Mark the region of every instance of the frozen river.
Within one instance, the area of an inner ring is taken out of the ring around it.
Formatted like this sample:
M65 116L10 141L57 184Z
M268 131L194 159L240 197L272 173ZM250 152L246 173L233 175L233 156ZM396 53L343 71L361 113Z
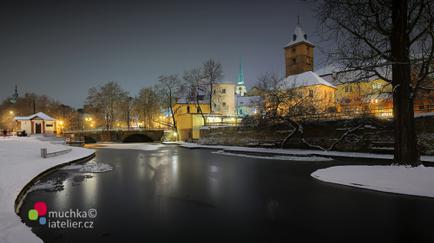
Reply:
M153 151L98 149L96 158L90 166L72 166L59 170L45 178L26 198L20 214L26 224L32 227L32 231L46 242L226 242L230 241L257 242L330 242L338 241L361 242L434 242L434 199L383 193L325 183L314 179L309 175L317 169L346 164L381 164L381 162L363 160L345 161L291 161L232 156L215 153L211 150L193 150L172 146L165 146ZM55 228L29 220L27 214L37 200L45 202L49 211L87 210L96 209L97 217L85 219L92 222L92 228ZM50 181L51 190L42 190L45 181ZM101 170L93 170L95 162Z

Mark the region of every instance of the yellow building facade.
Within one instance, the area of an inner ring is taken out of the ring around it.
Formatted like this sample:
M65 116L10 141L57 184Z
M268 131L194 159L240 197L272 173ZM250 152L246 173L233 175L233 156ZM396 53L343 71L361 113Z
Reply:
M344 114L353 115L371 115L384 118L392 117L392 111L393 107L391 94L392 88L388 82L380 79L376 79L374 80L344 83L337 85L336 91L337 111Z
M204 124L204 120L201 114L208 115L210 112L210 107L208 103L202 101L198 105L194 103L180 102L177 103L172 107L175 114L174 116L175 118L177 128L178 138L183 141L195 139L199 139L200 135L200 129Z
M214 84L212 99L212 112L224 116L236 116L236 84L229 82L222 82Z

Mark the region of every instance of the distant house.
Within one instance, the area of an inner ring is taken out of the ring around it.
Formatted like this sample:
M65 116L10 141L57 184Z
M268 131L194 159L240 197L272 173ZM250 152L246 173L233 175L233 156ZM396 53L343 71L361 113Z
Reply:
M259 96L237 96L236 98L237 106L237 116L239 117L243 117L255 115L258 113L259 109L259 105L261 101L261 97Z
M27 134L52 134L56 133L56 120L42 112L38 112L38 113L28 116L22 117L15 117L14 119L16 122L16 126L18 131L26 131Z

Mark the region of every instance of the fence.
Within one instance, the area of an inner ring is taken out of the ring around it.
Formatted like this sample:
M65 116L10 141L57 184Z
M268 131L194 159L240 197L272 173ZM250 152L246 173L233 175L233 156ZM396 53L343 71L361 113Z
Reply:
M72 151L72 149L68 149L54 152L50 153L47 152L47 148L41 148L41 157L44 158L48 158L57 156L62 155L68 153Z

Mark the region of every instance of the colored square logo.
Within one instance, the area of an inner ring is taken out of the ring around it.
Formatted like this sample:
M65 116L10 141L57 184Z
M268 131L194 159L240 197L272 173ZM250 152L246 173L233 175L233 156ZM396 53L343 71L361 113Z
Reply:
M44 217L47 213L47 206L45 202L39 201L35 203L33 209L30 209L28 212L28 219L32 221L34 221L38 220L39 224L44 225L46 224L46 217ZM39 221L38 219L39 217Z

